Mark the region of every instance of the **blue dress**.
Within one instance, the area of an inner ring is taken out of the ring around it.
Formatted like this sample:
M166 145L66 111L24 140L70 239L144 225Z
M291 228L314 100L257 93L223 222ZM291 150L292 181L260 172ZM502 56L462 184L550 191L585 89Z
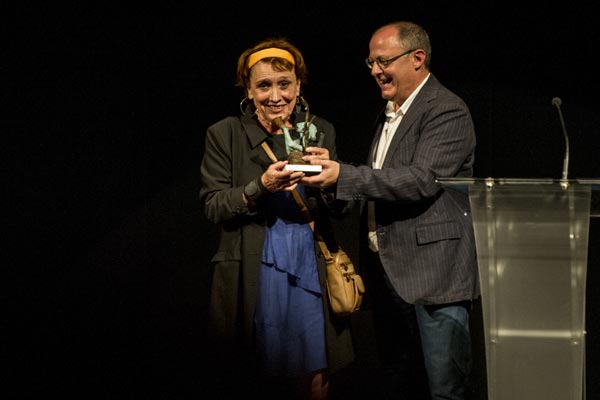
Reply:
M272 194L268 200L269 220L263 250L261 267L259 277L259 291L255 317L256 339L258 355L265 373L271 376L298 377L327 367L322 296L319 282L313 233L291 193L282 191ZM300 184L297 189L304 199L304 189Z

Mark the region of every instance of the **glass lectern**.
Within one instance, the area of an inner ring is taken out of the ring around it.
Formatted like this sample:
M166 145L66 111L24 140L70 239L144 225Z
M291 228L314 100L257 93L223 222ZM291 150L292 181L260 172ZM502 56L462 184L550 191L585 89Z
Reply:
M441 179L437 180L448 189L467 191L471 204L480 276L486 356L488 400L585 400L585 297L590 215L592 194L600 193L600 179L576 179L567 181L548 179L511 179L503 178Z

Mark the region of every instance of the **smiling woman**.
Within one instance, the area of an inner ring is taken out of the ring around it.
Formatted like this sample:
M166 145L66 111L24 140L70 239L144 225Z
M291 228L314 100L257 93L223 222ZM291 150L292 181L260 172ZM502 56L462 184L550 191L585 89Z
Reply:
M326 295L324 258L317 249L309 221L292 195L298 192L306 204L311 204L311 220L324 232L331 231L329 216L343 214L347 203L339 201L318 189L306 188L299 182L305 173L286 169L295 153L301 158L306 145L317 144L328 149L330 157L336 159L335 130L332 124L319 116L309 115L308 105L301 95L301 86L306 83L307 70L301 52L286 39L276 38L263 41L243 52L238 61L236 85L243 89L245 98L240 105L243 115L224 119L208 127L201 169L202 186L200 196L207 218L221 228L218 250L213 258L213 274L209 312L209 326L217 359L227 361L221 376L231 376L231 360L241 360L235 366L260 398L327 399L330 375L350 363L354 356L349 328L350 319L333 315Z

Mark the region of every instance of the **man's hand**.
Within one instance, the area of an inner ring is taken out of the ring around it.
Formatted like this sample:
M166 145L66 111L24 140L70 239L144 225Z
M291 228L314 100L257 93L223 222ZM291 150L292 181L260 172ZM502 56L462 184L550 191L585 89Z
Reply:
M329 150L325 148L317 147L306 147L305 150L305 155L302 159L308 162L309 162L316 159L326 160L330 159L329 152Z
M340 165L338 162L327 159L319 159L317 155L316 158L311 158L310 161L311 165L322 165L322 172L316 175L305 176L299 181L305 185L324 189L337 183L339 177ZM312 156L305 156L305 159L309 157L314 157Z

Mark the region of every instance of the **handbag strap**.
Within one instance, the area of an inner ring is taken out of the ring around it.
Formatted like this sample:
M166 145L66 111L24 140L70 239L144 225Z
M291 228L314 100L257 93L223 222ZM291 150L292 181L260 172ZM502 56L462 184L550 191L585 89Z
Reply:
M316 227L314 220L301 196L295 188L292 192L294 198L300 208L301 211L307 220L311 229L313 232L316 240L319 245L324 256L326 261L328 262L333 259L333 258L321 236ZM273 162L279 161L265 140L261 144L261 145L269 157Z

